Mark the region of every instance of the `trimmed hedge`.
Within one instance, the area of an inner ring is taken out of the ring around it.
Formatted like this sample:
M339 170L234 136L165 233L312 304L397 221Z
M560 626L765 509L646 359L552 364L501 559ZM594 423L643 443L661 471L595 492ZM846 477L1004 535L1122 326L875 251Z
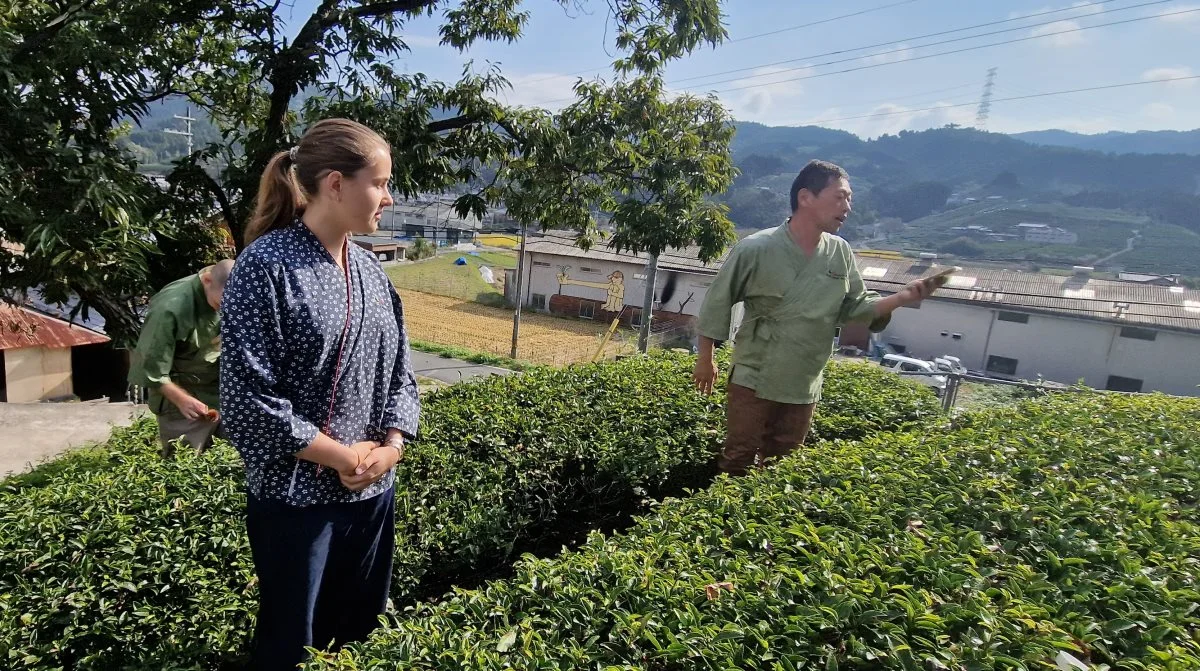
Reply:
M617 362L534 372L449 388L427 396L422 441L411 446L397 478L398 529L394 599L398 605L442 594L451 585L473 585L505 571L522 552L552 553L592 529L616 529L659 497L708 482L721 435L723 396L703 397L690 389L691 359L674 353ZM113 433L109 464L68 466L44 486L0 487L0 666L7 669L211 669L238 658L253 629L254 578L243 523L242 473L236 454L227 446L167 463L157 458L152 420ZM832 365L826 397L815 421L814 433L825 438L860 435L878 430L927 425L941 420L933 394L873 366Z
M965 418L954 432L882 434L860 442L814 444L775 469L738 480L725 479L688 499L667 501L625 534L607 538L596 534L582 548L555 559L525 558L513 578L414 609L370 641L312 661L309 670L352 671L391 669L954 669L1150 669L1181 671L1200 668L1200 402L1160 396L1070 394Z

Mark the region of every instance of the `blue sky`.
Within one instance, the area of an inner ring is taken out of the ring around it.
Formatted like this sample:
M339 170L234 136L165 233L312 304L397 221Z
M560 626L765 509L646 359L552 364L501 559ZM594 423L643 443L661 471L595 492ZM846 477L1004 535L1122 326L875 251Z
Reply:
M1051 3L1041 0L847 0L821 3L796 0L728 0L723 3L730 42L695 53L669 66L666 82L676 91L715 92L738 119L776 125L812 124L846 129L865 137L955 123L972 126L988 68L997 67L988 130L1007 132L1052 128L1088 132L1200 128L1200 79L1011 101L1002 99L1046 92L1200 75L1200 3L1181 0L1103 0ZM510 103L562 106L577 78L612 77L607 65L613 57L611 32L606 35L607 2L591 0L587 12L563 9L550 0L525 0L532 17L524 39L512 45L486 44L463 55L437 44L437 19L422 19L408 24L405 34L413 51L397 66L444 79L455 79L469 59L479 68L498 62L514 88L505 96ZM316 0L297 0L291 11L293 23L304 19ZM971 47L1009 40L1022 41L979 49ZM958 29L999 21L1005 22L969 30ZM971 36L994 31L1006 31L985 37ZM955 30L932 38L920 36Z

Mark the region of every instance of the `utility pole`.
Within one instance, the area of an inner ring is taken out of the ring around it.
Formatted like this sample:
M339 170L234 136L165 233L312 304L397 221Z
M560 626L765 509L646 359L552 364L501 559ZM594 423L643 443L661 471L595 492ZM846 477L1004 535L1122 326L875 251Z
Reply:
M643 304L642 323L639 335L638 348L640 353L647 353L649 344L649 339L653 317L653 307L658 261L658 254L652 254L647 264L646 281L646 287Z
M523 283L527 233L527 224L521 223L521 239L519 249L519 254L515 285L514 300L515 306L513 324L510 358L516 359L518 354L518 344L523 296Z
M185 109L185 116L174 115L175 119L184 121L186 125L186 130L182 131L171 129L165 129L163 132L167 134L183 136L187 138L187 153L189 157L192 154L194 149L193 136L193 122L197 120L191 116L190 110L190 106Z

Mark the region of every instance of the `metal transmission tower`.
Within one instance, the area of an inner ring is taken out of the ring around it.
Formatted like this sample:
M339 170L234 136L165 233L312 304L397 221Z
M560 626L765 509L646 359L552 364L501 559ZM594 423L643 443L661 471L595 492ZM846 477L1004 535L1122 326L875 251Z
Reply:
M988 70L979 105L975 122L975 127L980 130L984 130L990 113L995 76L997 71L997 67L991 67Z
M192 123L197 120L191 116L190 107L185 108L185 116L174 115L175 119L181 120L186 122L186 131L182 131L171 129L165 129L163 132L167 134L183 136L187 138L187 150L189 157L193 152L193 140Z

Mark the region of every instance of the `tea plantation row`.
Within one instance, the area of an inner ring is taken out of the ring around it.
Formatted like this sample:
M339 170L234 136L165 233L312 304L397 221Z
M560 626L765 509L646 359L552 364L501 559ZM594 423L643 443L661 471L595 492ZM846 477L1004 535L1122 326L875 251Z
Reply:
M513 577L411 611L371 641L309 663L309 671L418 669L659 670L710 669L955 669L1153 669L1179 671L1200 669L1200 402L1167 397L1070 394L968 417L951 431L876 434L860 441L815 444L774 470L716 484L688 498L665 502L623 535L593 535L585 546L554 559L524 558Z
M618 529L658 498L708 483L721 434L723 397L701 397L690 388L690 358L669 354L561 370L539 370L510 378L454 387L427 397L422 440L411 446L397 477L398 537L393 598L398 607L442 595L451 585L474 586L508 571L521 553L553 554L592 531ZM107 463L68 463L40 486L0 486L0 669L214 669L239 659L253 630L255 584L243 523L242 473L236 454L225 445L206 455L164 462L156 456L154 425L148 420L112 435ZM882 431L926 427L940 420L936 403L929 392L870 366L833 365L813 433L823 439L860 438Z

